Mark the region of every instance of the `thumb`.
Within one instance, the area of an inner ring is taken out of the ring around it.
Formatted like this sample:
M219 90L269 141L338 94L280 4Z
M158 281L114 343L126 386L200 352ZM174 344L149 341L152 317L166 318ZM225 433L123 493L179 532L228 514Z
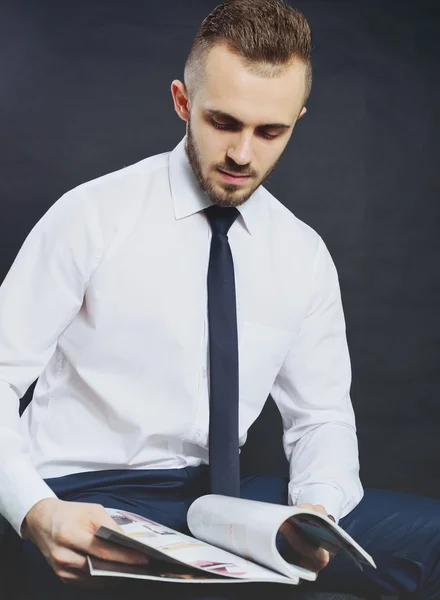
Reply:
M107 511L102 505L96 505L93 507L93 511L91 515L93 527L96 532L102 525L116 532L120 533L124 533L122 527L118 525L115 521Z

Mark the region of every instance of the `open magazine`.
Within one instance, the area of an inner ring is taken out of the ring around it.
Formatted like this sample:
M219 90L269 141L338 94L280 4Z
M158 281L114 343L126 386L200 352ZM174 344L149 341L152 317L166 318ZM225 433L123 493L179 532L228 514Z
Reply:
M187 514L187 526L194 537L176 531L151 520L126 511L106 508L110 515L123 530L123 534L104 527L98 528L96 535L111 542L140 551L151 557L149 565L131 566L102 560L88 556L90 575L125 577L176 582L201 583L276 582L296 585L302 580L314 581L318 575L314 572L286 561L277 549L276 538L282 524L288 519L304 539L333 553L343 551L362 569L364 564L376 567L372 557L340 527L327 517L311 510L262 502L216 495L205 495L194 501Z

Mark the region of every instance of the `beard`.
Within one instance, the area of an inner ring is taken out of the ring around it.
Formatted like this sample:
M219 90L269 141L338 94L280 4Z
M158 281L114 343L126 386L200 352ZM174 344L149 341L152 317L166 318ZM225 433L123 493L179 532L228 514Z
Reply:
M202 166L201 153L196 142L192 131L190 118L188 119L187 126L186 150L190 164L199 184L201 188L210 198L214 204L225 207L236 207L244 204L261 184L267 179L274 169L278 161L274 163L260 180L249 190L243 193L238 190L238 186L231 184L224 184L222 188L218 185L216 186L205 177L202 172ZM227 171L236 175L247 175L256 178L256 173L249 169L248 165L243 166L236 163L227 156L225 163L216 165L216 168Z

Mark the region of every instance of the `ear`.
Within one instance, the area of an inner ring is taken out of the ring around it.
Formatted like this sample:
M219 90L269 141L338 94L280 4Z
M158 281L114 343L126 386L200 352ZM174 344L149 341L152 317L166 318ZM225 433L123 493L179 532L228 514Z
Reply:
M184 83L178 80L174 80L171 85L171 91L173 99L175 111L182 120L188 121L190 108L189 103L188 93L186 87Z
M307 108L304 106L298 116L297 120L298 120L303 116L304 116L307 111Z

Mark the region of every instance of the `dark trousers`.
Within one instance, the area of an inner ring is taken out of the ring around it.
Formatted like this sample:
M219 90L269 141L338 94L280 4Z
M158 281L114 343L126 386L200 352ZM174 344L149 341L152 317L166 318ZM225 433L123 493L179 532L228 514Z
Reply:
M367 567L363 571L339 553L320 574L316 583L302 583L301 588L357 593L361 595L380 594L423 600L440 599L440 500L372 489L366 489L364 498L354 510L340 521L340 525L352 535L375 559L378 569ZM107 471L77 474L45 480L61 499L102 504L106 507L126 509L157 521L187 534L186 514L191 502L201 495L208 493L207 467L194 467L184 469L137 471ZM201 585L140 581L121 581L121 586L111 590L87 590L64 584L56 577L36 547L29 540L23 544L20 567L23 596L30 600L51 600L55 598L90 600L121 598L125 600L139 597L193 599L227 599L275 594L277 598L295 598L295 588L279 584ZM244 476L241 480L241 496L245 498L283 504L287 504L287 480L275 477ZM320 501L325 505L325 497Z

